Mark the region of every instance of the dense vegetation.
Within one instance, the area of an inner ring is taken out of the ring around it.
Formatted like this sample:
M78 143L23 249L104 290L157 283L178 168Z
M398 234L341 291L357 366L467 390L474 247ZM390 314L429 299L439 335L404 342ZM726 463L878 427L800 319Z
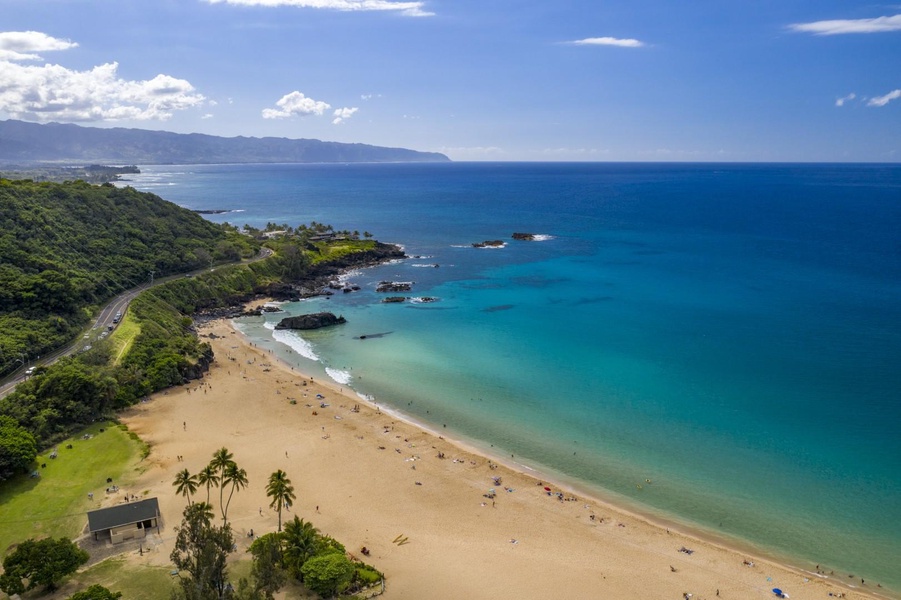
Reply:
M0 376L72 339L86 323L95 308L115 295L155 277L183 272L209 265L211 261L233 261L254 253L258 245L250 238L205 221L202 217L150 194L108 185L95 186L79 181L63 184L0 180L0 262Z
M73 337L101 301L144 280L151 269L159 275L256 253L263 241L276 253L265 260L220 266L189 277L178 277L144 291L132 301L120 327L110 338L93 343L92 350L63 358L49 367L41 367L0 402L0 470L0 481L28 468L39 450L153 392L200 377L211 357L210 347L195 336L190 315L200 310L234 305L289 282L298 282L350 264L376 260L395 251L355 232L334 232L330 226L316 223L294 227L271 224L263 230L212 225L196 215L152 195L106 185L92 186L79 182L64 185L0 180L0 209L15 221L0 237L0 348L8 371L25 361L18 357L39 355Z
M79 180L94 184L101 184L119 180L122 174L130 174L141 173L137 166L124 166L120 167L99 165L75 166L41 165L30 165L24 166L10 165L8 166L0 166L0 179L20 180L25 179L43 182L54 182L61 183Z

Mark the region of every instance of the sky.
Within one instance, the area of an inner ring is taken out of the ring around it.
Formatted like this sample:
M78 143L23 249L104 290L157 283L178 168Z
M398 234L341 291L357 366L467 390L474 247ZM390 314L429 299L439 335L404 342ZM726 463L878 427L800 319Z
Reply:
M124 127L227 136L307 138L442 152L457 161L628 161L901 162L901 4L828 0L299 0L0 0L0 119L69 123L95 127Z

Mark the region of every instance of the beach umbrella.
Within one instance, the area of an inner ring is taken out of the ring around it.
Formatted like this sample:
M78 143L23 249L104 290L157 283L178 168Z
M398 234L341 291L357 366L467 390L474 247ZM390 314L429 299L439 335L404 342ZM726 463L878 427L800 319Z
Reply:
M545 485L544 490L549 492L550 490L551 492L551 488L546 486Z

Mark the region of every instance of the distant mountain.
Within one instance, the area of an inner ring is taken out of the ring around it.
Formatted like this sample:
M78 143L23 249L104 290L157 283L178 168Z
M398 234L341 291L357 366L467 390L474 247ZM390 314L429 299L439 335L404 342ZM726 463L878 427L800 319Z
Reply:
M105 129L58 123L39 124L8 120L0 122L0 161L17 164L28 162L94 162L118 164L204 164L227 163L317 163L356 162L447 162L450 158L440 153L422 152L406 149L305 139L239 137L227 138L200 134L180 134L168 132L121 128Z

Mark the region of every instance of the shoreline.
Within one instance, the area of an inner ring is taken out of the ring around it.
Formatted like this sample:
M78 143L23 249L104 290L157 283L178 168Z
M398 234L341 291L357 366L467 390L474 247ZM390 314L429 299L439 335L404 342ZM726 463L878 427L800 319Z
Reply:
M365 544L373 553L366 561L387 574L387 598L528 597L677 597L688 592L700 597L760 597L778 585L794 598L821 598L844 593L847 598L892 598L885 590L855 588L764 557L748 559L753 553L684 529L686 525L662 523L550 477L530 466L504 460L463 441L447 438L429 425L362 399L350 388L331 381L315 381L248 340L226 319L200 325L200 334L214 346L216 359L203 380L154 395L150 400L127 411L122 420L154 448L138 487L159 495L166 532L146 560L167 562L171 527L179 522L184 499L176 497L170 482L179 469L200 470L215 449L227 445L241 466L247 465L252 487L237 495L230 511L240 549L245 548L244 529L274 530L274 520L260 483L276 467L286 470L298 491L297 512L346 545L351 554ZM412 543L398 547L391 542L399 533L410 537ZM327 407L316 409L315 393L323 393ZM567 498L578 497L575 501L546 495L545 486ZM482 496L495 487L496 501ZM503 484L493 484L491 476L501 476Z
M729 536L695 523L683 521L652 509L632 505L627 497L621 497L600 487L564 474L555 472L542 465L531 465L510 460L503 455L479 445L479 440L470 441L444 433L436 424L425 422L404 413L401 409L390 406L385 406L350 387L332 379L327 379L317 384L349 399L354 399L393 418L450 444L465 452L481 457L525 477L550 486L582 501L589 501L609 510L644 522L649 526L719 547L722 551L750 556L758 562L765 561L794 572L803 577L813 578L834 584L847 593L863 593L865 598L901 599L901 594L895 595L892 590L879 587L875 590L865 589L842 581L836 573L827 574L806 569L793 561L792 557L761 548L749 541ZM273 353L271 359L301 377L313 378ZM229 324L245 343L264 352L253 344L247 336L229 320ZM271 298L247 303L246 308L255 308L274 301Z

